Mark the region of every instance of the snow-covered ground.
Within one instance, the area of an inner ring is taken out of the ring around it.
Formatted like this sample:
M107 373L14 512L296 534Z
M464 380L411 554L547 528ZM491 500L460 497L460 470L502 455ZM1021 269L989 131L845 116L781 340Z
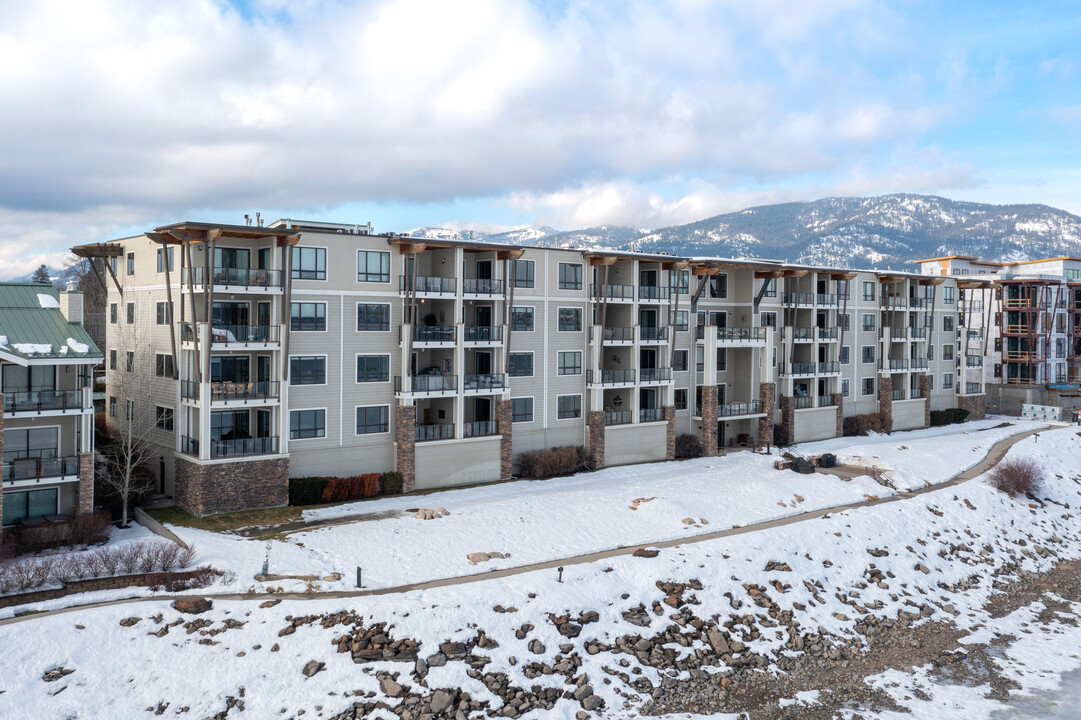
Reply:
M529 636L548 647L538 658L552 663L561 643L571 643L613 718L634 715L621 693L636 694L621 682L601 683L612 655L585 653L584 644L634 633L651 634L670 624L666 618L653 618L648 630L628 624L621 611L665 599L657 580L701 581L693 613L703 618L736 614L729 598L751 608L747 585L791 585L771 598L804 626L850 636L856 615L841 591L859 589L861 603L890 618L910 600L932 607L931 620L951 619L980 642L1010 634L1001 665L1030 693L1057 687L1063 674L1081 669L1081 631L1065 623L1040 630L1033 621L1041 607L1025 607L1003 618L993 618L982 608L994 589L991 571L1013 562L1026 571L1045 571L1057 559L1034 551L1037 545L1052 548L1059 559L1081 558L1081 525L1071 509L1081 503L1081 483L1076 479L1081 442L1074 427L1044 432L1039 442L1019 442L1009 457L1037 457L1048 474L1043 496L1055 503L1015 502L980 479L904 501L833 514L829 517L665 550L653 560L624 556L567 567L560 584L552 570L410 593L359 598L292 601L261 609L262 595L250 601L217 601L212 612L182 617L164 601L107 607L34 619L0 627L0 717L134 717L165 702L169 716L202 717L225 710L228 697L243 698L247 717L330 717L350 705L357 693L380 692L373 668L401 674L398 681L410 686L409 668L399 663L355 664L348 653L336 653L333 641L347 628L307 625L280 637L288 617L353 610L370 622L391 622L393 637L420 639L422 658L444 641L466 641L481 628L500 645L485 651L494 667L523 688L538 683L509 658L527 653L514 632L526 621L536 625ZM675 465L703 470L662 475L649 493L646 476L603 496L578 485L583 478L603 480L606 472L554 483L517 484L525 488L570 487L560 502L596 504L577 508L596 525L616 525L622 534L635 529L619 516L648 517L645 510L625 510L633 497L664 497L663 511L640 527L660 531L684 514L712 519L699 533L730 521L801 511L835 491L818 486L824 480L759 469L752 454ZM1004 705L985 699L986 689L939 685L922 670L892 673L871 679L914 713L879 713L878 718L988 718ZM937 457L923 475L911 468L913 482L948 477L983 456L971 451L972 443L992 443L995 431L964 435L953 429L918 438L908 434L856 442L886 465L891 452L909 458ZM362 551L374 557L415 542L439 557L411 564L453 574L464 570L449 549L487 542L479 518L467 529L447 521L466 513L447 493L436 496L452 513L439 521L391 520L421 527L432 540L353 535L326 544L369 543ZM460 687L497 708L501 702L458 661L428 670L427 687ZM566 516L552 516L531 542L581 550L562 539L579 531ZM600 617L573 640L559 635L548 616L595 610ZM760 638L743 640L754 652L777 653L788 639L783 628L759 626ZM560 700L555 710L531 718L573 718L581 708L576 701ZM889 588L863 582L869 560L890 577ZM830 688L807 688L793 700L806 703L824 699ZM837 498L859 497L863 485L836 481ZM161 638L157 634L172 621L210 620L206 628L174 626ZM324 531L308 532L295 552L313 551ZM300 670L312 659L327 663L324 671L305 679ZM59 665L74 672L54 682L43 682L42 675ZM208 546L224 560L239 541ZM773 503L774 496L789 504L797 492L806 500L787 510ZM852 439L815 444L839 453ZM969 581L967 591L946 593L939 586ZM642 677L658 684L659 672L643 666ZM787 563L791 571L765 570L769 561ZM819 582L826 590L816 596L802 581ZM521 563L529 550L515 547L511 560ZM868 556L869 547L889 550L886 556ZM583 542L608 541L598 530ZM129 627L119 623L130 616L142 618ZM633 477L641 468L612 470ZM686 530L677 526L666 531L671 538ZM940 452L941 443L953 443L953 452ZM786 485L790 478L811 487ZM497 612L497 603L517 612ZM732 498L728 485L742 489Z

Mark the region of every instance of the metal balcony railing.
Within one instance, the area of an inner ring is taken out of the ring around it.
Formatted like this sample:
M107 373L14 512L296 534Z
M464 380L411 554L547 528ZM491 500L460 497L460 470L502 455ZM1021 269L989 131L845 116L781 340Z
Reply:
M671 372L671 368L665 367L660 368L640 368L641 382L647 382L666 381L671 380L672 376Z
M610 300L633 300L635 296L633 285L600 285L594 284L590 286L590 294L591 298L606 298Z
M983 367L983 357L976 355L965 355L965 367Z
M885 309L889 309L904 308L908 306L908 298L901 296L882 296L880 299L880 306Z
M504 282L500 279L489 279L465 278L463 281L463 290L465 294L500 295L504 293Z
M464 376L464 390L501 389L506 386L505 374L499 373L495 374L489 373L484 374L468 374Z
M22 391L10 390L5 390L3 396L3 408L5 414L28 412L74 410L83 409L83 391L78 389L58 390L47 390L43 389Z
M837 405L832 400L830 395L821 395L816 397L816 407L829 407Z
M640 337L642 341L663 341L667 339L668 335L668 327L654 327L642 326L640 329Z
M402 292L410 292L415 285L417 293L450 294L456 293L456 279L452 277L418 276L414 279L411 277L399 275L399 290Z
M2 464L2 476L4 482L12 482L20 480L58 478L78 475L78 456L73 456L49 458L34 457L14 458Z
M759 401L752 401L748 402L736 402L724 404L718 406L718 417L728 417L740 415L759 414L761 405Z
M603 385L614 384L633 384L635 380L635 371L632 369L617 369L607 370L603 369L599 371L599 377L591 371L587 371L587 384L599 384Z
M796 363L791 363L786 366L782 366L782 374L793 375L810 375L815 373L816 365L814 362L800 362Z
M246 343L254 342L271 343L278 343L280 338L280 325L221 325L215 324L210 328L211 344Z
M825 361L817 363L817 370L819 374L835 373L839 372L839 361Z
M766 336L766 329L763 327L723 327L717 326L717 339L727 341L764 341Z
M211 401L258 400L277 399L279 395L279 383L275 381L252 382L246 381L242 382L230 381L216 381L211 383Z
M604 411L604 424L607 426L629 424L632 420L632 413L629 411Z
M453 439L455 436L454 423L438 423L436 424L419 424L415 426L415 441L427 441L449 439Z
M915 370L924 370L928 369L929 365L927 358L911 358L909 361L909 365L910 369Z
M927 328L918 327L910 327L909 330L910 337L913 339L925 339L927 336Z
M905 400L905 389L896 389L891 391L891 399L895 401L901 400Z
M966 394L972 394L981 392L981 384L978 382L965 382L965 390Z
M834 339L838 338L838 327L832 327L826 328L820 326L817 330L817 336L819 340L828 339Z
M909 399L919 399L923 397L923 391L918 387L913 387L909 389Z
M819 305L836 305L838 301L838 296L835 294L830 294L818 293L816 297L817 303Z
M890 336L891 340L898 341L904 341L908 339L908 332L907 328L890 328Z
M210 450L210 458L218 458L270 454L278 453L278 436L222 440L211 441Z
M495 421L474 421L472 422L467 422L463 424L464 437L477 437L488 436L497 434L497 426Z
M413 342L455 342L455 326L424 326L422 325L413 327Z
M783 302L787 305L813 305L815 300L815 293L785 293L783 296Z
M499 342L503 340L502 326L466 326L464 329L464 339L467 343L471 341L478 342Z
M644 285L639 287L639 291L638 295L640 299L647 300L659 300L668 299L670 291L668 287Z
M888 370L907 370L909 367L909 359L903 358L897 359L888 359Z
M449 391L455 391L458 386L458 375L451 374L445 375L438 375L416 375L411 377L411 391L415 393L429 393ZM402 383L402 376L394 376L394 389L396 393L405 392Z
M804 409L813 407L813 402L814 398L810 396L795 396L793 399L794 409Z
M662 408L641 408L639 411L639 422L643 423L648 422L654 422L664 420L664 413Z
M252 287L265 288L282 286L282 272L278 270L265 270L248 268L214 267L211 274L214 285ZM190 272L192 284L197 285L203 285L205 275L203 267L197 267L189 270L185 270L181 277L182 283L186 283Z
M634 335L632 327L604 327L602 330L602 336L603 342L628 342L633 341Z
M797 340L813 340L815 336L815 328L807 327L790 327L792 339ZM787 334L789 329L785 329L785 334Z

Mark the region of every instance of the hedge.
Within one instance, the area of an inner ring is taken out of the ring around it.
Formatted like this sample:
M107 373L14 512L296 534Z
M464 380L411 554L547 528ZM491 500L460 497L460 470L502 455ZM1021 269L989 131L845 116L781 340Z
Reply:
M289 478L289 506L300 506L320 504L323 491L330 479L323 477L306 477L302 478Z
M886 432L885 417L882 413L876 413L848 416L843 419L843 436L865 436L869 432L882 433Z
M362 475L347 477L319 477L289 478L289 506L304 506L324 503L341 502L368 498L381 494L397 494L402 491L403 481L401 473L394 471L382 473L367 473Z
M519 474L523 477L542 478L572 474L580 470L588 469L588 452L584 446L563 446L548 449L523 452L518 457Z
M959 408L951 408L946 410L936 411L931 411L930 416L930 426L940 426L964 422L970 413L970 410Z

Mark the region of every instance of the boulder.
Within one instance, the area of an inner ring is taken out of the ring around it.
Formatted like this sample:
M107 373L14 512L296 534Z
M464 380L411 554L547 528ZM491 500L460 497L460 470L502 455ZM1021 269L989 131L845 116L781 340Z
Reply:
M185 597L174 600L172 604L173 608L179 612L190 614L200 614L211 609L213 605L209 599L198 597Z
M306 664L302 670L303 675L310 678L325 668L325 663L314 660L311 660Z

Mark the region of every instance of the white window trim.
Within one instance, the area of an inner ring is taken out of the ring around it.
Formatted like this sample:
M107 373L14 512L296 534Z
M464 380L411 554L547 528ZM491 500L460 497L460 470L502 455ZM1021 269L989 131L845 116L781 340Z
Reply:
M394 329L393 310L393 306L391 303L377 302L356 302L356 308L354 330L355 333L389 333ZM359 323L359 305L384 305L388 307L388 325L387 330L362 330L357 327Z
M876 362L875 352L876 346L874 345L861 345L861 357L860 364L872 364ZM872 359L868 361L864 359L865 355L864 350L868 348L872 349Z
M391 354L387 353L356 353L354 363L354 384L358 386L374 386L388 384L393 381L393 370ZM388 379L385 381L361 381L357 380L359 357L374 357L376 356L388 357Z
M531 378L536 376L536 367L534 351L530 350L528 351L511 351L508 355L508 362L507 375L508 379L513 378ZM510 356L517 355L524 355L527 354L531 356L530 364L531 372L527 375L511 375L509 371L510 367Z
M528 330L518 329L514 327L513 319L508 328L508 333L513 332L535 332L538 324L537 318L536 307L535 305L518 305L511 307L511 316L513 317L514 308L527 308L531 310L531 314L533 319L532 328ZM558 314L557 316L557 327L558 325Z
M579 262L557 261L557 269L556 276L555 291L560 292L582 292L586 287L585 267L584 263ZM576 266L580 268L580 287L576 288L567 288L561 287L561 272L560 265Z
M877 322L876 313L861 313L861 322L860 327L862 332L874 332L877 328ZM872 322L871 327L868 328L864 322L867 317L872 318Z
M582 375L584 370L584 353L580 350L557 350L556 367L556 373L557 377L570 377ZM579 356L578 368L580 368L579 372L575 372L567 373L561 372L560 360L559 356L567 353L576 354Z
M391 266L392 255L389 251L377 250L369 250L358 247L356 259L356 283L386 284L390 284L393 274L393 270ZM360 267L359 262L361 253L378 253L388 255L388 275L386 281L380 281L362 280L359 278L360 272Z
M153 426L155 430L165 433L176 433L176 422L177 418L176 413L176 408L173 406L155 403L154 425ZM173 430L167 430L158 426L157 410L160 408L167 409L172 412Z
M511 410L512 420L512 424L531 424L536 422L536 410L537 404L535 400L535 396L520 396L516 397L512 397L510 401L529 399L531 402L531 420L513 420L513 404Z
M329 266L323 269L326 276L322 279L312 278L295 278L291 276L294 269L292 261L292 250L290 250L289 257L290 260L289 265L290 282L296 281L305 282L328 282L330 275ZM305 245L297 245L293 248L323 249L325 258L328 264L331 256L329 246Z
M327 423L328 407L299 407L301 408L288 407L289 419L289 426L288 428L289 436L288 440L290 444L296 442L301 442L313 440L324 440L328 437L327 432ZM291 416L293 412L309 411L313 411L322 410L324 413L324 434L321 436L298 438L292 438ZM355 413L354 415L354 424L355 422Z
M329 308L328 302L324 301L312 301L296 300L290 299L289 317L285 320L290 326L289 333L325 333L329 332L329 321L327 315ZM291 306L293 303L300 304L324 305L324 314L325 326L323 330L303 330L299 329L295 330L291 328ZM365 331L368 332L375 332L373 331Z
M874 390L875 388L874 382L874 378L860 377L861 391L860 397L873 397L875 394ZM864 385L865 380L872 380L872 390L869 394L863 391Z
M841 389L842 397L846 397L846 398L851 396L851 392L850 379L846 378L842 378ZM846 391L846 384L848 385L848 389Z
M520 264L527 263L533 266L532 281L530 285L526 286L525 285L521 286L517 285L516 280L513 273L515 269L513 262L509 269L511 276L511 284L517 289L536 289L536 260L517 259L515 263Z
M353 415L354 436L364 438L371 437L390 436L395 423L395 418L392 417L389 404L378 403L373 405L355 405ZM386 432L378 433L361 433L357 432L356 415L356 410L362 407L387 407L388 429Z
M584 310L579 307L557 306L557 319L556 330L557 332L568 333L583 332L585 328L585 323ZM578 311L580 328L577 330L564 330L559 327L559 323L560 313L564 310Z
M329 374L328 361L327 363L328 356L324 354L314 354L302 353L300 354L292 354L289 356L290 370L290 378L287 384L292 388L315 387L323 387L328 385L327 378ZM291 365L292 358L301 358L308 357L315 358L322 357L324 360L324 383L292 383L293 375Z
M556 398L556 416L555 421L557 422L580 421L584 415L584 409L583 394L573 394L557 395ZM579 397L579 415L574 417L560 418L559 415L559 397Z
M674 388L673 393L673 404L676 412L688 412L691 410L690 403L689 388L684 387L682 388ZM675 391L679 390L683 390L685 394L685 399L686 407L681 409L675 406Z

